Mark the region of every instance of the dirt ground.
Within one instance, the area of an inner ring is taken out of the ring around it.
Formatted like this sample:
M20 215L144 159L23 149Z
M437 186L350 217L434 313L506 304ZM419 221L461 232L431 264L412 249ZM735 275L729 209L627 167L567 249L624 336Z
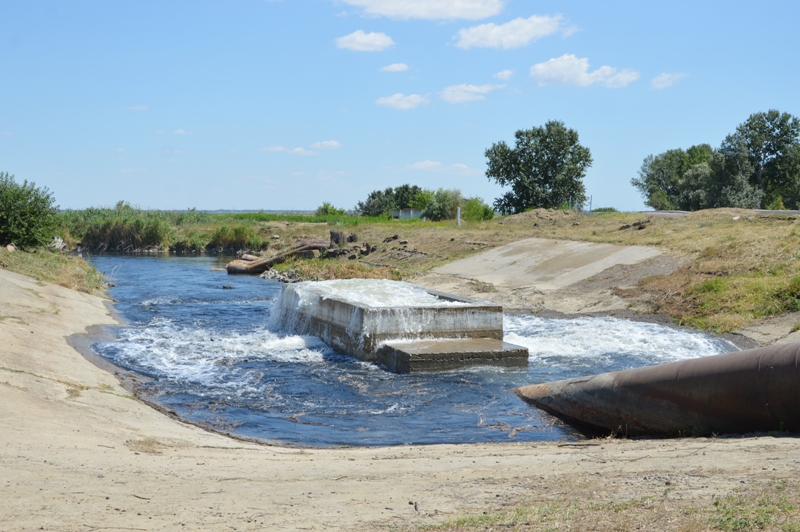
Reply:
M794 530L800 498L800 439L784 435L699 439L649 440L606 439L574 442L415 446L373 448L307 449L261 445L214 434L162 414L129 394L114 374L95 365L67 343L80 344L78 335L92 326L116 323L103 299L0 270L0 530L390 530L432 526L450 522L447 529L484 528L494 529L625 530L669 530L748 529L724 527L728 514L719 514L719 501L738 494L768 494L783 503L763 529ZM584 282L583 290L612 291L626 275L632 280L644 272L621 268ZM519 507L562 508L509 522L504 513ZM657 257L646 268L667 268ZM453 521L464 516L478 516L472 521ZM500 521L480 521L498 514Z

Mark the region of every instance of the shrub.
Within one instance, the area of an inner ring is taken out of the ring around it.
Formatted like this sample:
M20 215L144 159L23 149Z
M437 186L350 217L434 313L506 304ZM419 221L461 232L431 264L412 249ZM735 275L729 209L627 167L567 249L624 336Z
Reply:
M603 208L598 208L592 209L591 213L592 212L598 212L602 213L604 212L608 212L612 213L619 212L616 208L612 207L601 207Z
M480 221L489 220L494 217L494 210L479 197L474 197L472 198L468 198L464 203L462 209L462 217L468 221Z
M410 203L410 207L422 211L426 208L435 195L435 191L424 189L417 193L417 194Z
M14 243L23 248L35 247L45 245L52 239L57 223L57 207L53 205L55 200L47 188L37 188L34 183L25 181L21 184L15 182L14 177L6 172L0 172L0 244Z
M217 248L221 247L227 250L260 249L264 243L251 227L240 225L235 227L222 226L216 229L211 240L208 244L207 248Z
M462 202L461 192L456 189L452 189L448 190L440 188L436 192L422 213L422 217L426 218L433 221L438 221L448 219L456 219L457 211Z
M316 209L315 216L342 216L346 215L346 210L334 207L330 202L323 202L323 204Z

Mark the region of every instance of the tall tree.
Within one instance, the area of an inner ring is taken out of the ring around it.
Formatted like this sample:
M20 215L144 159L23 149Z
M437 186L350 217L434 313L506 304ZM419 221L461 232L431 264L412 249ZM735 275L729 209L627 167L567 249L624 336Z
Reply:
M738 146L743 143L746 147L752 169L750 182L764 192L765 201L771 201L795 187L800 175L787 174L786 170L797 164L792 161L797 155L796 147L800 144L800 119L787 113L772 109L766 112L761 112L750 115L746 121L739 125L734 133L726 137L720 148L722 153L738 150Z
M684 174L698 164L711 162L713 150L707 143L690 147L688 150L677 149L669 150L656 156L650 155L644 159L642 166L639 171L639 178L632 179L631 183L638 188L646 200L645 204L657 210L667 210L680 208L681 196L684 192Z
M484 152L487 159L486 176L502 186L508 186L512 189L494 201L495 210L505 214L516 213L533 208L558 208L565 204L582 205L586 200L585 187L582 180L592 163L591 151L579 143L578 134L574 129L568 129L561 121L548 121L544 126L526 130L518 130L515 134L515 147L511 148L503 141L494 144Z

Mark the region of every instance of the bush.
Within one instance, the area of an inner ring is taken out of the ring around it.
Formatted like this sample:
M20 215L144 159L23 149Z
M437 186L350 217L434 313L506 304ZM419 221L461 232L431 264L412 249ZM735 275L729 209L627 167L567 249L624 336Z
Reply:
M263 241L255 232L251 227L241 225L233 227L225 226L217 228L214 233L211 240L208 244L207 248L222 248L227 250L260 249L263 245Z
M410 207L422 211L426 208L435 195L435 191L424 189L419 191L412 201L410 203Z
M422 212L422 217L432 221L438 221L448 219L455 219L457 214L457 210L463 201L460 190L454 189L448 190L440 188L436 192L431 200Z
M316 209L315 216L342 216L346 215L346 210L334 207L330 202L323 202L323 204Z
M603 208L598 208L592 209L591 213L592 212L596 212L601 213L605 212L614 213L619 212L616 208L612 207L601 207Z
M468 221L478 221L491 220L494 216L494 210L479 197L474 197L466 200L462 208L462 217Z
M23 248L42 246L50 242L57 224L57 207L53 205L55 200L47 188L37 188L34 183L29 183L25 181L21 184L16 183L13 176L5 172L0 172L0 244L14 243Z

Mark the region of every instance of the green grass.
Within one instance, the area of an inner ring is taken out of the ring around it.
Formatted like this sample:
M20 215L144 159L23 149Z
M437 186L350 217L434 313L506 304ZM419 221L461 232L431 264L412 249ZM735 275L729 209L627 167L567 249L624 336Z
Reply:
M4 248L0 248L0 269L4 269L31 277L42 282L48 282L86 293L103 292L104 281L103 276L95 269L78 256L68 256L45 249L39 249L28 252L19 251L9 252Z

